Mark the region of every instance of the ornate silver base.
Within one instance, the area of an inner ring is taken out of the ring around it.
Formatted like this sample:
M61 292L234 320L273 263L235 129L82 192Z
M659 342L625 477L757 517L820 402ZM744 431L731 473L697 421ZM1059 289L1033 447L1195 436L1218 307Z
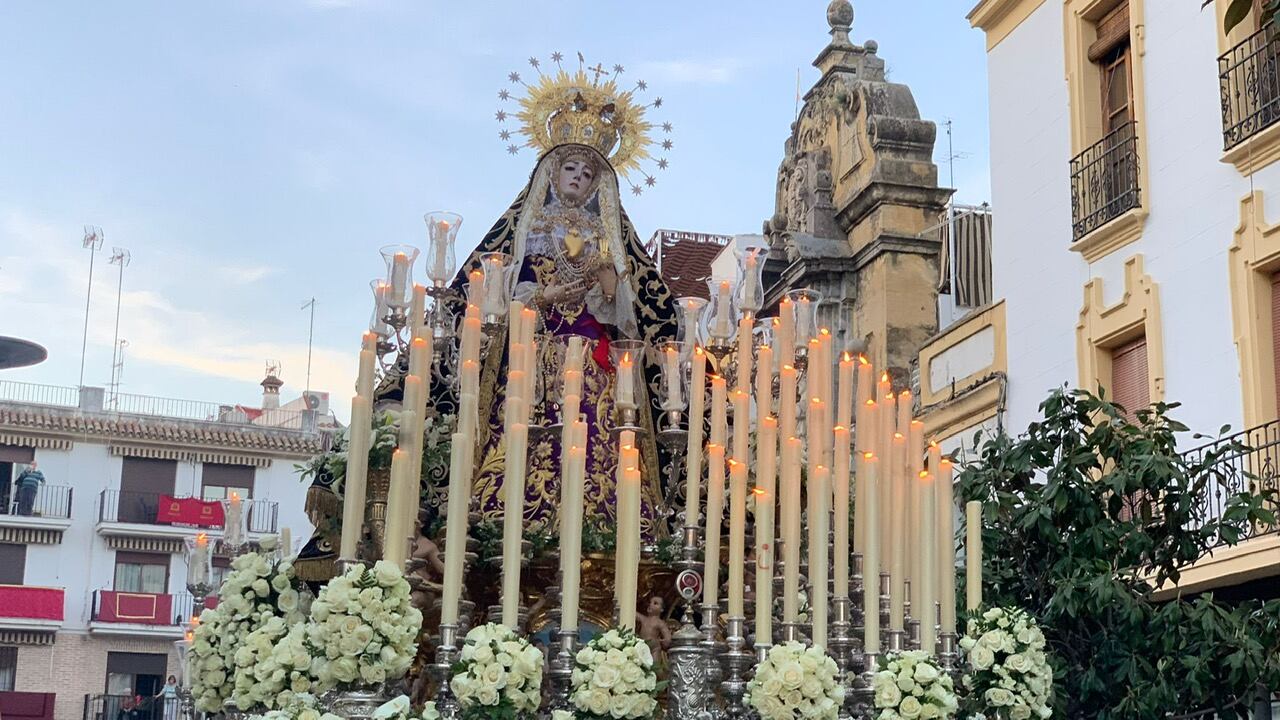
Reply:
M875 673L879 662L879 654L865 653L863 657L863 663L866 669L854 677L852 697L853 695L852 716L858 718L875 718L875 713L873 682Z
M943 670L952 675L958 674L960 667L958 648L958 640L957 633L939 633L939 651L938 656L940 664Z
M709 692L711 686L707 676L709 668L714 664L703 643L703 634L691 624L686 624L674 634L668 651L669 669L668 703L666 716L668 720L683 720L700 717L714 705L714 694Z
M437 711L441 714L442 720L453 720L459 716L461 710L450 686L450 672L458 644L457 626L442 624L440 628L440 638L437 646L435 662L427 668L436 684L437 690L434 699Z
M334 692L326 696L325 704L329 712L348 720L368 720L372 718L375 711L389 699L383 685Z
M564 710L571 711L570 698L572 690L571 681L575 657L577 652L578 636L577 630L568 630L562 629L557 632L558 650L550 664L549 677L551 685L550 702L550 708L554 710Z
M708 692L711 697L715 696L717 687L723 679L723 675L719 659L725 651L725 643L717 639L717 629L719 610L719 606L712 604L701 605L703 624L702 628L703 638L700 644L706 654L707 662L707 672Z

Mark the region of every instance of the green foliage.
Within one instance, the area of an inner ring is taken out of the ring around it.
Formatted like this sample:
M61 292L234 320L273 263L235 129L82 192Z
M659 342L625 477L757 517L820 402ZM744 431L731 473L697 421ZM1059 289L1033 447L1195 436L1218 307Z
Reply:
M600 516L593 516L585 520L582 530L582 549L584 553L601 553L608 554L615 551L617 538L615 526Z
M984 441L977 460L960 474L962 499L984 501L984 601L990 606L1019 606L1036 618L1046 635L1054 667L1058 717L1122 719L1163 718L1167 712L1218 709L1220 717L1240 717L1258 683L1280 688L1280 602L1247 602L1231 607L1206 594L1192 601L1155 602L1153 592L1223 539L1230 542L1243 536L1251 523L1273 523L1266 496L1235 495L1227 499L1222 518L1202 518L1201 499L1209 493L1230 493L1218 461L1244 449L1229 442L1192 459L1178 453L1175 437L1188 429L1166 414L1177 405L1158 404L1137 412L1134 422L1126 421L1122 408L1086 392L1056 390L1041 405L1042 418L1019 437L997 436ZM1125 498L1146 499L1126 507Z
M501 558L504 532L502 523L490 520L486 520L469 526L469 536L476 540L479 546L478 557L482 562ZM525 528L523 535L524 545L523 559L527 562L547 556L551 550L557 547L558 537L549 529L538 526L530 526Z
M1224 15L1224 34L1229 33L1246 18L1253 6L1254 0L1231 0ZM1262 5L1262 13L1261 24L1265 25L1273 20L1280 7L1280 0L1266 0ZM1214 3L1216 0L1203 0L1202 8Z

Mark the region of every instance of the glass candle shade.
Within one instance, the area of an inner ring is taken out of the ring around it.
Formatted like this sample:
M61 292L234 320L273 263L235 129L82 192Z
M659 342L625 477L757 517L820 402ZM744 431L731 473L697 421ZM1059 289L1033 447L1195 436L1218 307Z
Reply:
M512 256L506 253L493 252L482 254L481 260L484 277L483 285L484 291L481 306L484 315L501 319L507 315L507 307L510 301L508 279L512 264Z
M708 345L727 345L731 343L737 329L737 309L734 294L734 284L728 280L713 280L708 281L710 300L704 312L703 333Z
M390 313L390 309L387 299L389 287L384 279L375 279L370 282L370 287L374 297L374 308L369 327L372 332L381 337L387 337L392 331L386 320Z
M644 342L640 340L618 340L610 343L610 358L615 370L615 403L620 409L627 410L637 409L643 397L643 375L642 371L645 348Z
M817 316L818 305L822 300L822 293L805 287L788 292L787 296L792 304L794 315L794 336L797 347L801 347L810 339L818 335Z
M684 410L687 404L686 395L684 365L681 356L682 347L680 341L662 341L652 351L653 362L661 368L662 376L662 399L661 406L664 411L679 410Z
M744 312L758 313L763 306L764 300L763 271L768 252L767 248L751 246L741 249L738 253L738 306Z
M387 294L387 305L394 309L402 309L408 307L412 299L413 267L419 253L418 249L410 245L395 244L385 246L379 250L386 266L386 282L389 287Z
M702 333L702 319L708 300L693 296L679 297L677 303L679 307L677 336L677 340L681 343L681 362L687 362L692 356L694 347L705 343L705 337Z
M455 246L457 234L463 218L456 213L445 211L434 211L423 215L428 231L427 263L426 274L433 285L438 288L444 287L451 279L455 266Z

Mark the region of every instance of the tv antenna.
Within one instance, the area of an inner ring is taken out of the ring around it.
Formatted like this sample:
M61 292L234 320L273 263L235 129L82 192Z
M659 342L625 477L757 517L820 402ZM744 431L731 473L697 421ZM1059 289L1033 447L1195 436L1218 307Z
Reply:
M128 343L119 339L119 329L121 309L123 278L123 270L131 263L131 254L128 249L114 246L108 263L119 267L118 278L117 297L113 343L112 372L111 387L114 396L118 391L117 369L123 370L123 349ZM116 361L119 352L119 362Z
M311 368L312 352L312 346L314 327L314 322L316 299L313 297L299 309L310 309L309 329L305 387L304 394L310 391Z
M953 119L948 118L942 123L946 126L947 144L947 155L945 159L948 164L949 172L949 185L953 190L955 189L954 168L955 160L962 160L970 157L971 153L962 151L957 153L953 147Z
M88 282L86 293L86 304L79 378L79 387L83 387L84 366L87 347L87 333L89 322L89 314L95 254L102 248L104 235L102 229L97 226L85 225L82 243L82 248L90 250L90 258Z
M117 339L113 348L113 359L111 379L111 399L112 407L118 410L119 406L119 386L122 382L125 357L124 349L128 347L129 343L127 339Z

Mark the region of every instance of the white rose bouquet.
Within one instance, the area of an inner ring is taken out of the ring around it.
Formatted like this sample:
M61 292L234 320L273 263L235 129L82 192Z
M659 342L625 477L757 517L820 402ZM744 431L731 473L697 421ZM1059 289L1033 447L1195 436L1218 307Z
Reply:
M401 678L408 670L417 651L416 641L422 622L421 612L410 604L410 587L399 568L384 561L379 561L370 569L358 564L328 582L311 606L311 621L307 628L306 639L318 652L311 668L320 688L367 686Z
M923 651L905 651L888 655L873 680L874 703L878 720L908 720L953 717L959 706L951 678L936 664L932 655Z
M978 617L969 618L966 635L959 641L967 666L962 682L967 691L966 709L974 716L988 716L998 711L1012 720L1046 719L1052 715L1051 704L1053 673L1045 652L1046 639L1034 619L1023 610L1016 608L991 608Z
M311 673L314 653L305 636L306 626L300 623L288 626L282 617L270 617L259 627L248 635L235 653L236 670L231 700L240 710L258 707L275 708L289 706L297 694L310 694L316 684Z
M836 681L837 665L822 650L793 642L774 646L769 650L766 660L756 666L754 677L747 685L747 703L757 711L763 720L792 720L798 718L809 720L835 720L845 697L845 689Z
M196 709L207 712L220 712L238 684L237 673L243 665L236 662L238 653L255 631L277 617L287 627L303 621L299 590L301 586L294 576L291 562L280 560L267 548L262 551L244 554L235 558L219 592L219 603L216 608L204 610L194 633L189 661Z
M375 720L441 720L441 715L437 710L433 701L426 702L421 711L414 711L410 700L407 696L402 694L378 707L371 716Z
M541 689L544 658L542 652L505 626L493 622L471 629L465 637L458 661L453 665L450 686L462 709L462 717L470 719L528 717L536 713L541 703Z
M611 630L593 639L575 655L575 667L572 673L570 701L577 711L575 715L580 720L601 720L608 717L617 720L645 718L651 717L657 707L656 693L661 689L654 668L654 659L647 643L636 636L631 630Z

